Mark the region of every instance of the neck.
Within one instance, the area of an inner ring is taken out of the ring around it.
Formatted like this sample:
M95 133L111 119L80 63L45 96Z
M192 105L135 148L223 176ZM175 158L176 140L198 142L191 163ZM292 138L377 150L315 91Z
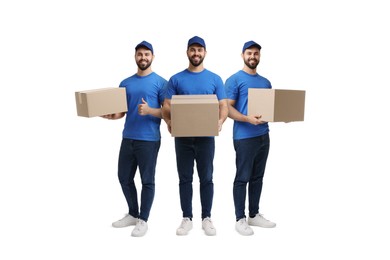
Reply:
M252 69L246 66L244 66L243 71L249 74L252 74L253 75L257 73L257 69L255 68L256 69Z
M138 69L137 71L137 75L140 76L146 76L152 73L152 71L150 67L148 69L144 70L142 70Z
M198 66L194 66L191 64L189 65L188 70L192 72L200 72L204 70L204 68L203 63Z

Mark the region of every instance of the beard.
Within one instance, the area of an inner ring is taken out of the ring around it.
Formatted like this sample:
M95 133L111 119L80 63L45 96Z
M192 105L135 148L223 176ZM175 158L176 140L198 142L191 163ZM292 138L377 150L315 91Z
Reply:
M204 59L204 57L198 56L199 58L199 60L195 60L195 57L197 56L191 56L193 57L189 57L189 60L192 66L196 67L200 65L200 63L201 65Z
M137 65L139 69L143 71L147 69L151 66L151 61L144 60L141 60L137 62ZM143 63L143 61L144 61L147 63Z
M246 60L245 63L245 65L249 67L251 69L256 69L259 63L259 60L255 59L249 59L251 60Z

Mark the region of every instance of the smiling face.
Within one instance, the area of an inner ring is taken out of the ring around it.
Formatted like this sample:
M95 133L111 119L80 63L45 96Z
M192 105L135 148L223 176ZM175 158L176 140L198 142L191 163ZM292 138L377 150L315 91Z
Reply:
M189 46L187 52L187 56L192 66L197 67L202 64L206 54L205 48L200 45L196 44L192 44L194 45Z
M253 70L257 68L258 65L260 60L260 49L259 49L256 47L251 47L247 49L246 49L242 55L242 57L246 66L251 69Z
M137 65L140 70L144 71L148 69L151 65L153 60L153 56L152 51L146 48L141 47L137 49L135 55L135 60Z

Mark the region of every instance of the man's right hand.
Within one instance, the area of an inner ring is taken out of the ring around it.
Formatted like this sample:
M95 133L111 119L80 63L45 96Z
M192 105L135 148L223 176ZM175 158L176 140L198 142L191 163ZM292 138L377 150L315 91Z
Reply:
M106 115L99 116L106 119L114 119L112 118L116 115L114 114L109 114L107 115Z
M261 118L263 116L259 115L248 115L247 118L247 122L251 124L256 125L267 123L266 121L262 121Z
M166 120L167 126L169 133L171 133L171 120L167 120L167 122Z

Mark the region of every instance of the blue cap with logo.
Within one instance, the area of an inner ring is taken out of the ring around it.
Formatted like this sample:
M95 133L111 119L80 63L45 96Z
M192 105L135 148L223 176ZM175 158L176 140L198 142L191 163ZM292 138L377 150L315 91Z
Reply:
M142 42L138 44L135 48L136 52L140 47L143 47L149 49L152 53L153 55L153 48L151 43L150 45L150 43L146 41L142 41Z
M257 43L253 41L249 41L245 43L242 50L242 53L244 53L246 49L250 48L251 47L255 47L259 49L260 50L261 50L261 46Z
M206 45L204 40L201 37L195 36L193 37L190 39L189 39L188 43L187 48L194 44L198 44L206 49Z

